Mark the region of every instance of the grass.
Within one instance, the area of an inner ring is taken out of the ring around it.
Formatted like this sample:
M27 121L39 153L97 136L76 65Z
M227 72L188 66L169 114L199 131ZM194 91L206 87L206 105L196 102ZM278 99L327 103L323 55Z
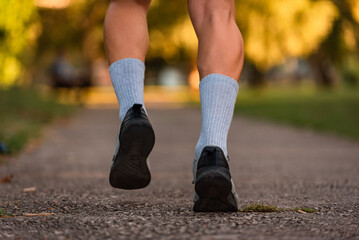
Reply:
M270 121L324 132L328 132L359 141L359 89L339 89L328 91L322 91L311 88L289 89L280 89L268 88L261 90L240 90L237 103L235 110L236 114L244 115L260 119L270 120Z
M12 88L7 90L0 90L0 141L6 145L9 154L15 154L22 150L28 141L32 138L37 137L41 134L41 130L43 126L60 117L67 116L71 114L74 110L74 106L61 104L56 101L53 97L45 96L35 89Z
M7 213L4 209L0 209L0 217L13 217L14 215L10 213Z
M252 204L247 206L243 209L240 211L245 212L281 212L285 211L285 209L279 208L275 206L267 205L263 204Z
M304 207L286 208L279 208L275 206L268 205L261 203L263 204L251 204L245 207L240 211L243 212L280 212L293 211L298 212L313 213L317 212L317 210L312 208Z
M294 211L300 211L298 210L308 213L314 213L318 211L315 209L310 208L306 207L302 207L300 208L296 207L295 209L294 207Z

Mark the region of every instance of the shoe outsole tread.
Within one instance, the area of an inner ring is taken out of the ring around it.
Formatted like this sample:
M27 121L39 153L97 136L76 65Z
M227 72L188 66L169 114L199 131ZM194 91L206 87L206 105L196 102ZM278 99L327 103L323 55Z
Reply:
M223 151L219 147L213 146L207 146L203 149L199 159L194 166L195 190L194 203L193 210L196 212L234 212L238 211L237 198L233 181L232 180L227 160L224 155Z
M232 192L232 184L230 180L218 172L212 169L212 171L209 171L203 176L197 180L195 186L195 190L199 198L195 203L193 209L196 212L234 212L238 211L237 203L234 196Z
M127 189L137 189L146 187L151 182L151 175L147 163L147 159L154 145L155 137L153 130L150 124L142 119L138 119L131 121L122 131L120 137L120 145L117 156L115 158L111 168L109 180L111 185L116 188Z

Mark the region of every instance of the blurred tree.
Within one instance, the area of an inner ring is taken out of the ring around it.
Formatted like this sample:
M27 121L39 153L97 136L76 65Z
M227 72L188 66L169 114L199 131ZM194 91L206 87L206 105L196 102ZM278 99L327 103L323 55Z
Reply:
M71 54L81 58L80 61L86 60L90 61L104 55L103 46L102 27L104 18L108 3L105 1L98 1L92 0L84 1L73 1L69 8L57 9L51 9L45 8L39 9L39 14L41 18L41 23L43 27L43 31L38 40L40 48L38 50L38 57L49 52L52 53L60 50L70 52Z
M264 81L264 72L274 66L283 62L286 58L291 57L308 56L314 51L329 34L338 15L337 10L335 5L329 1L322 1L300 0L293 1L277 0L240 0L236 5L237 21L245 40L246 62L246 67L250 84L254 86L259 85ZM189 60L194 65L196 56L197 40L186 11L186 1L184 0L174 2L162 0L157 0L153 3L149 15L150 37L150 49L148 57L161 57L168 61L175 60Z
M187 8L187 1L185 0L172 1L164 0L152 0L151 7L148 16L148 20L150 40L150 45L148 55L148 59L161 57L166 61L186 61L191 59L196 55L197 39L188 15Z
M108 4L108 1L84 0L76 0L66 8L56 9L43 8L39 9L43 31L38 40L40 48L38 50L38 57L61 50L66 50L73 55L79 54L86 59L92 61L100 57L104 57L103 38L103 23ZM183 3L161 0L152 0L148 21L150 36L150 47L148 55L148 60L161 58L167 61L189 60L187 59L193 55L188 50L190 45L195 46L196 40L193 29L187 16L187 9L186 0L181 0ZM193 33L191 40L186 40L186 36L190 35ZM183 20L187 23L183 25Z
M162 0L153 0L150 9L148 16L149 36L149 49L146 60L146 64L148 67L147 73L150 78L155 79L154 83L158 82L158 77L157 75L166 64L176 63L177 67L181 67L182 71L187 74L193 69L196 64L195 64L197 44L197 39L188 15L187 8L187 1L185 0L172 1Z
M250 85L260 85L263 81L263 73L270 68L283 62L285 58L292 57L306 56L316 49L321 42L327 37L338 14L334 4L328 1L322 1L300 0L293 1L277 0L250 0L246 1L240 1L237 5L237 16L238 24L243 34L245 42L245 50L248 64L252 73L249 77Z
M344 70L343 77L349 76L349 81L355 82L353 74L354 73L358 79L359 76L355 68L347 68L348 65L353 63L353 57L358 63L359 51L359 0L332 0L333 4L336 6L339 16L334 22L327 37L311 55L310 58L312 64L316 70L318 77L317 79L320 86L327 87L333 86L335 79L335 75L332 70L336 68Z
M288 57L305 57L309 56L315 67L322 70L321 79L325 79L329 68L319 65L330 62L335 66L342 66L354 48L357 53L358 45L359 0L298 0L294 1L278 0L241 0L236 3L237 21L245 40L246 61L251 83L258 86L263 80L263 74L270 68L281 63ZM1 2L2 6L0 12L0 75L0 84L10 84L18 77L23 59L30 59L27 48L36 49L36 61L32 61L33 66L44 65L38 63L44 58L48 59L52 57L60 50L65 50L70 53L72 58L76 59L80 62L90 62L104 57L102 27L108 1L84 0L70 1L68 7L60 9L42 8L34 8L32 0L10 0L5 3ZM167 62L186 62L195 67L197 48L197 40L187 12L187 0L170 1L166 0L153 0L148 17L150 44L147 60L157 65ZM37 39L38 48L33 48ZM327 80L320 80L323 85ZM40 17L36 19L37 13Z
M23 71L23 64L27 62L31 58L32 50L36 42L36 38L41 30L41 27L36 20L36 9L33 4L33 0L8 0L6 1L2 0L0 3L0 87L5 87L14 84Z
M100 58L104 58L103 38L102 27L108 3L107 1L85 0L79 0L67 1L68 4L61 7L56 6L55 2L61 3L65 1L59 0L54 1L46 0L41 0L43 4L37 9L40 17L40 23L43 29L38 39L38 46L35 59L28 68L31 73L32 77L37 83L42 82L48 82L47 76L51 64L59 53L65 54L66 58L74 65L77 74L91 76L92 71L91 68L94 61Z

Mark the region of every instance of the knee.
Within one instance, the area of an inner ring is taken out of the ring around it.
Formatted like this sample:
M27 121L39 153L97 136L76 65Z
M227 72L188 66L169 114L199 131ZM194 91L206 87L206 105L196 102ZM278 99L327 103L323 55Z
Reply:
M147 9L149 8L151 1L152 0L133 0L135 3L146 8Z
M148 10L149 6L150 6L151 0L110 0L110 3L115 4L127 4L136 5L145 9Z
M202 22L202 21L206 24L211 24L221 23L225 21L234 20L234 5L233 0L189 0L189 11L194 14L191 14L193 19Z
M208 15L219 13L226 14L230 14L231 12L231 6L232 0L206 0L203 5L203 7L204 11L208 13Z

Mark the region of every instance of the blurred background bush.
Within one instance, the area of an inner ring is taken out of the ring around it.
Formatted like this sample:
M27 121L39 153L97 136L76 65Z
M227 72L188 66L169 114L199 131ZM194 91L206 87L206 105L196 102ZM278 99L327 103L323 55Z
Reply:
M358 125L359 119L359 0L241 0L236 2L236 19L245 40L245 64L242 76L237 112L244 114L318 129L322 129L359 139ZM108 73L103 43L103 23L107 7L109 1L83 0L9 0L0 2L0 93L8 99L0 98L2 102L14 108L10 99L16 89L20 91L30 88L34 91L49 92L48 97L53 98L50 86L56 89L71 88L85 90L86 100L82 97L83 93L75 93L75 100L89 104L98 103L116 103ZM189 102L198 101L197 91L199 79L196 67L197 40L187 12L187 0L152 0L148 19L150 38L150 46L146 62L146 83L145 98L151 102ZM4 125L5 114L11 114L9 109L4 108L0 114ZM65 74L63 76L55 75L59 68ZM67 86L66 81L71 81L71 87ZM305 109L306 113L297 109Z

